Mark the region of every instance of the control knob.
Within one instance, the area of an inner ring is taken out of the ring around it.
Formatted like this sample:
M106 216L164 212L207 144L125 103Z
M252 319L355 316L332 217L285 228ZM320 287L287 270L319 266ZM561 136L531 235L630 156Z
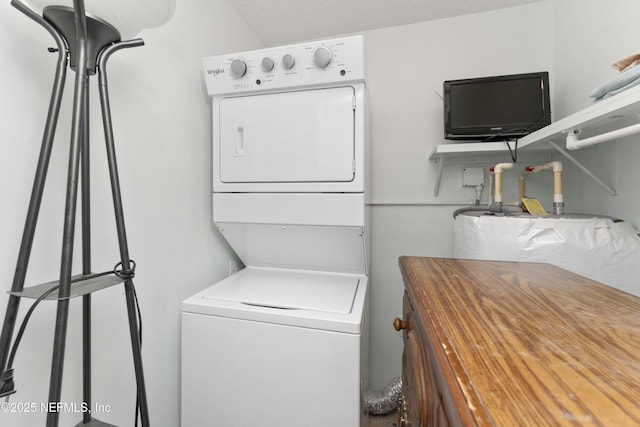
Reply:
M282 58L282 63L285 70L289 70L293 68L295 64L295 58L291 55L289 54L285 54Z
M330 63L332 59L332 53L330 49L326 47L321 47L314 51L313 60L314 64L319 68L326 68Z
M247 71L247 66L245 62L240 59L236 59L231 62L231 72L233 76L237 77L241 77L245 75Z
M262 70L265 72L269 72L273 70L275 64L274 63L273 59L272 59L268 57L264 57L261 62Z

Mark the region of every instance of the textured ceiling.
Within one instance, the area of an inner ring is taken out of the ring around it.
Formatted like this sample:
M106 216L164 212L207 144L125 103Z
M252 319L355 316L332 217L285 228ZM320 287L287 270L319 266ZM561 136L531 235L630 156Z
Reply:
M234 8L242 15L258 36L268 46L284 44L386 27L413 23L497 9L531 3L540 0L229 0Z

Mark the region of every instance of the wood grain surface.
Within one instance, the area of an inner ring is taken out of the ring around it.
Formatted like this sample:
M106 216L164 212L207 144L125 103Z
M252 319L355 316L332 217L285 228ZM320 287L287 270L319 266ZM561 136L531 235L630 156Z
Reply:
M427 340L433 348L441 371L463 424L510 426L581 425L606 426L640 426L640 298L547 264L412 257L400 257L400 265L408 295L426 329Z

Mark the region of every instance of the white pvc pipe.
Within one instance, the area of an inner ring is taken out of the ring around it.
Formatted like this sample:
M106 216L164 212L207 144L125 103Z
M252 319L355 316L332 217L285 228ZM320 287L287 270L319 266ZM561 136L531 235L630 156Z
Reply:
M548 164L553 171L554 172L561 172L563 171L563 167L561 162L559 161L551 161L553 162L549 162Z
M559 161L552 161L538 166L532 167L528 170L523 171L522 174L524 175L541 172L548 170L552 170L554 172L562 172L563 170L562 163Z
M571 162L590 178L607 191L612 195L617 195L617 191L612 188L605 183L582 164L575 159L575 158L553 141L547 141L550 145Z
M640 133L640 124L636 124L630 126L580 140L577 136L581 133L579 129L574 129L568 132L566 139L566 143L567 149L572 150L578 149L604 142L633 135Z
M521 174L520 190L521 198L524 197L524 179L526 175L545 171L549 170L553 171L554 177L554 190L553 194L554 210L556 214L561 214L563 211L564 202L562 188L562 177L563 167L561 161L553 161L534 167L527 167Z
M494 166L494 173L499 174L503 173L504 168L505 169L509 169L513 168L514 164L512 163L500 163Z
M504 170L513 168L514 164L512 163L500 163L494 166L495 186L495 192L494 203L502 203L502 174Z
M488 202L488 206L491 206L494 201L493 199L494 189L494 173L493 168L490 168L489 173L489 189Z
M562 187L562 174L563 170L561 162L557 161L552 161L554 162L550 162L554 175L554 206L558 207L559 206L563 207L564 203Z
M527 166L524 171L521 172L520 179L520 198L521 200L526 197L525 196L525 177L530 174L535 172L535 168L533 167Z

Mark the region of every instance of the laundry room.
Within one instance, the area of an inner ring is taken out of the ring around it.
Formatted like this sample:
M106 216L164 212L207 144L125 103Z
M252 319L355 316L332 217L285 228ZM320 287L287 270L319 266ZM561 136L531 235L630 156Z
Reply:
M461 277L474 271L504 280L520 276L527 291L544 278L576 284L576 275L586 276L585 305L604 300L623 311L603 323L632 318L640 304L635 263L640 253L640 203L637 198L639 139L632 131L640 109L640 92L634 87L595 100L593 94L634 67L640 48L637 26L640 4L632 0L591 0L427 1L260 2L244 0L140 1L58 0L13 0L0 5L0 39L5 65L1 70L0 196L4 202L0 228L0 312L4 321L0 343L0 425L13 427L70 425L243 426L361 426L423 425L405 395L421 388L407 382L408 305L419 310L409 288L417 278ZM549 126L487 141L446 137L447 81L542 74L551 116ZM637 320L613 335L630 347L625 375L640 384L640 325ZM491 265L450 271L449 259L472 259L524 263L521 276ZM592 121L615 135L589 146ZM508 419L501 408L487 407L486 426ZM559 270L529 270L529 262L554 264ZM522 295L499 292L517 308ZM252 143L260 138L280 142L273 148ZM469 330L477 332L487 318L480 314ZM448 413L459 403L454 392L444 411ZM638 403L626 415L640 423ZM86 28L75 17L86 6ZM590 367L584 377L607 375ZM637 395L638 389L621 388L620 394ZM445 369L433 382L449 381ZM483 392L481 380L470 385ZM89 44L78 43L87 31ZM461 306L448 312L467 314ZM447 296L430 294L431 302ZM554 374L538 373L540 381Z

